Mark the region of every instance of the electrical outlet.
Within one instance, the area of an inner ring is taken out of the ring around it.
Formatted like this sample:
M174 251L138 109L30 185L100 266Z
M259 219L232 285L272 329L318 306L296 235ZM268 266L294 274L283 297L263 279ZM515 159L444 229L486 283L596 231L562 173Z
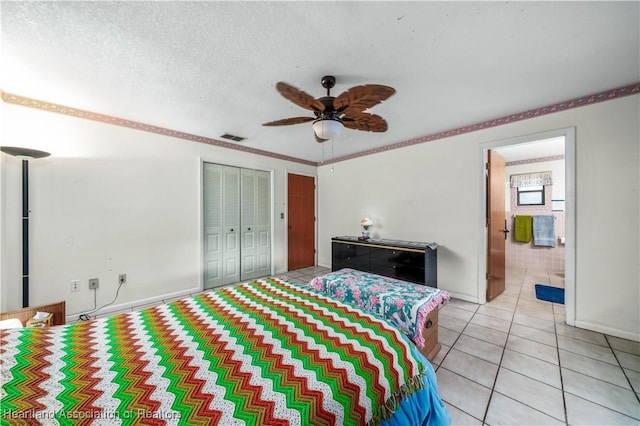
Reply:
M80 290L80 280L71 280L70 285L70 291L73 292L79 292Z
M127 280L126 274L119 274L118 279L118 283L121 284L125 284Z
M89 289L97 289L99 286L99 279L97 278L91 278L93 279L89 279Z

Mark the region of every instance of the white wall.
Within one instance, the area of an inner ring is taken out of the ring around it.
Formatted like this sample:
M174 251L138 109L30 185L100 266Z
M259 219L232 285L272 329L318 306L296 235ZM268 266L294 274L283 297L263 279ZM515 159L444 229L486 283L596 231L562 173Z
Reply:
M73 318L94 306L93 291L88 289L88 278L99 277L100 286L96 294L98 307L111 302L115 296L118 273L126 273L128 281L122 288L114 307L120 308L180 295L198 290L201 285L200 219L201 185L200 164L202 160L264 170L273 170L274 192L274 239L273 264L275 272L286 271L286 225L279 213L286 212L286 171L315 174L315 167L134 130L3 103L2 110L4 121L1 145L24 146L51 152L53 156L30 162L31 256L31 305L66 299L68 318ZM21 162L13 157L0 154L1 218L1 306L3 311L21 307ZM81 292L70 293L70 280L81 280Z
M576 127L576 325L640 341L640 229L637 221L640 216L640 164L639 156L640 134L640 96L635 95L492 128L342 162L318 168L319 234L318 263L327 266L331 263L330 238L337 235L356 235L360 232L359 221L364 212L370 214L374 222L372 233L375 237L437 242L440 246L438 253L438 285L459 297L478 301L484 285L478 282L479 263L485 259L478 222L484 211L478 200L482 199L480 144L561 128Z

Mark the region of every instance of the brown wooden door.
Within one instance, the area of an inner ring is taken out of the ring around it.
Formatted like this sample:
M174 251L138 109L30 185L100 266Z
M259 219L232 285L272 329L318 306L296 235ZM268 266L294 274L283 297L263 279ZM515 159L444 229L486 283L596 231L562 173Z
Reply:
M293 270L313 266L315 265L315 185L313 177L292 174L288 174L288 270Z
M503 157L489 149L488 153L487 174L487 222L488 234L487 239L488 243L487 252L487 273L486 296L487 301L492 300L504 291L505 287L505 240L507 233L505 218L505 161Z

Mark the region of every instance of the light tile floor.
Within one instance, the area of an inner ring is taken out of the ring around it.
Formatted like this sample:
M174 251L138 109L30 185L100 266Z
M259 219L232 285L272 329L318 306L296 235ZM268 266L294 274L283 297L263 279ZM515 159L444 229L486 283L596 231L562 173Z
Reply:
M542 272L508 269L505 293L484 305L453 299L439 311L439 340L443 348L433 362L438 379L439 393L447 406L454 425L640 425L640 343L565 325L565 306L536 300L534 284L538 283L564 287L564 278ZM325 267L311 267L276 275L283 279L307 285L312 278L330 271Z
M640 343L565 325L565 306L536 300L534 284L538 283L561 287L565 285L562 277L542 272L508 269L505 293L483 306L453 298L439 313L439 338L442 349L434 361L440 394L448 408L454 425L640 425ZM284 273L278 277L307 285L313 277L328 272L327 268L313 267Z

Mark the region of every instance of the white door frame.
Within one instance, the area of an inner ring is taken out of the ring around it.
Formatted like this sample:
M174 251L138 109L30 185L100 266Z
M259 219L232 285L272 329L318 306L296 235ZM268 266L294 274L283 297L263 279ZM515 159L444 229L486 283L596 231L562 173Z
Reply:
M558 137L564 137L565 141L565 234L566 238L565 251L565 300L566 324L575 326L576 274L576 199L575 150L576 144L575 138L576 134L575 127L569 127L549 131L500 140L483 143L479 145L479 151L478 155L482 165L480 169L481 176L479 178L482 183L482 190L479 197L481 216L479 220L479 249L480 257L478 267L478 297L480 305L486 303L486 273L487 251L487 237L486 222L484 217L486 198L485 164L487 160L487 150L506 146L533 142Z

